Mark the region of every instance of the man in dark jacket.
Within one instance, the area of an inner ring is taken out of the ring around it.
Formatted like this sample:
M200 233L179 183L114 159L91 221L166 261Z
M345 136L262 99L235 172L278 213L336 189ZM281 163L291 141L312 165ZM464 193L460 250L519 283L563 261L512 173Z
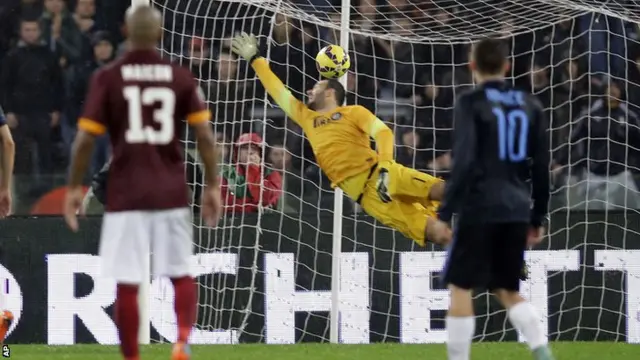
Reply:
M569 181L567 206L573 208L586 208L599 210L621 208L640 209L640 194L634 180L631 170L637 167L638 155L637 150L640 146L640 116L628 107L627 102L622 100L622 91L618 84L612 82L607 86L605 99L598 99L578 117L576 125L572 128L569 149L563 152L553 167L556 175L566 169L566 164L580 171L573 171L574 176Z
M2 92L6 115L7 124L13 129L17 147L16 172L26 173L24 166L31 162L25 160L30 157L32 145L36 145L39 162L34 170L35 175L51 173L52 167L52 156L54 149L52 142L52 127L58 126L62 99L62 92L61 70L56 57L40 40L40 29L37 20L22 20L20 28L20 41L9 53L4 60L0 77L0 88Z
M42 12L42 3L37 0L4 0L0 2L0 59L11 49L19 37L20 19L27 18L38 18Z
M83 37L81 32L73 17L67 8L64 0L49 0L45 2L44 11L40 20L42 34L42 38L50 49L58 55L58 60L61 66L66 66L76 63L82 59L83 51Z
M92 54L91 59L79 63L69 67L66 71L65 75L66 81L66 93L67 97L65 107L65 116L61 125L63 138L65 145L66 155L70 154L71 146L76 133L77 120L81 110L87 93L90 80L92 75L96 70L110 62L114 57L114 48L110 34L105 31L97 31L92 35L91 40ZM91 168L92 173L98 172L105 164L109 157L109 143L108 136L104 135L97 138Z

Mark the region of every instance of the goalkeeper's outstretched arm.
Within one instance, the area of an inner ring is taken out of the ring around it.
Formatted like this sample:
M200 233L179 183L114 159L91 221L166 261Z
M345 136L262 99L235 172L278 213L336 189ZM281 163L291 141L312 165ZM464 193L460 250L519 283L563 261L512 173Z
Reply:
M307 109L306 105L299 100L295 98L282 82L271 70L266 59L262 57L256 57L251 61L251 65L255 71L258 77L268 93L287 115L290 118L300 125L300 123L304 118L303 114Z
M294 97L281 80L272 72L266 59L258 55L257 39L254 36L243 33L232 40L232 51L250 63L267 92L291 119L302 126L301 122L304 120L304 113L309 110L304 103Z

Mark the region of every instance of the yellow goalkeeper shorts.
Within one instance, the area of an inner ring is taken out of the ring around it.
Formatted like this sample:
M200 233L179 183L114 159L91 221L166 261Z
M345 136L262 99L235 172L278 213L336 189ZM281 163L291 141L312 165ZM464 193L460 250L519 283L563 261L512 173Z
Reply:
M413 240L421 246L425 246L425 230L428 217L435 217L439 202L427 200L428 195L432 186L442 180L408 167L403 166L394 162L389 162L385 167L389 173L389 185L392 201L386 203L381 200L377 192L376 183L380 169L379 165L373 172L367 171L344 181L340 186L347 194L354 199L360 198L360 204L365 212L382 223L397 230L407 237ZM360 196L355 194L354 187L365 182Z

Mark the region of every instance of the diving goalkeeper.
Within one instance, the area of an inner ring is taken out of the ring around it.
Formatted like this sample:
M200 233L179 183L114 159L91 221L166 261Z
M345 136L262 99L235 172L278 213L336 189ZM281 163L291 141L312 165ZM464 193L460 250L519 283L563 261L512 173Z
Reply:
M342 106L345 101L346 91L337 80L321 80L308 93L308 105L304 104L295 98L276 75L270 69L266 59L258 55L257 38L243 33L232 40L232 51L250 63L268 93L287 115L303 129L308 138L320 167L332 182L332 187L339 187L352 199L358 202L367 213L382 223L399 231L423 247L427 239L438 244L446 242L450 237L445 229L438 229L443 225L435 220L437 206L443 195L444 182L432 176L398 164L393 160L394 146L394 134L379 118L362 106ZM370 138L375 139L378 152L371 149Z

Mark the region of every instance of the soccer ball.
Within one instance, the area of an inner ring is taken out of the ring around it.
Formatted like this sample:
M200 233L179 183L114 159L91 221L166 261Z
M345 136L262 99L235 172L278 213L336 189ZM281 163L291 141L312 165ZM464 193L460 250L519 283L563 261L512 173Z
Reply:
M344 75L348 70L350 66L350 58L343 48L337 45L329 45L320 50L316 57L316 64L321 76L331 79L336 79Z

